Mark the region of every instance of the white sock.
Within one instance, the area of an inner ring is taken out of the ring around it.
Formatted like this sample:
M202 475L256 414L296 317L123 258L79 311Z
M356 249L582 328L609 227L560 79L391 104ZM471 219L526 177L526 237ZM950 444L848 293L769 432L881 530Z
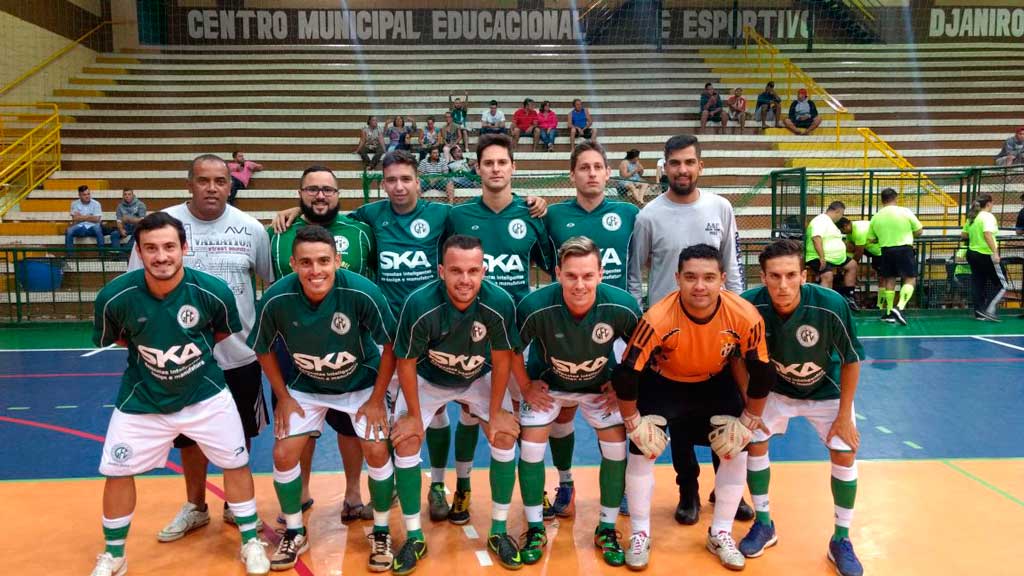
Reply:
M715 491L716 499L711 529L713 535L723 531L731 534L734 519L745 488L747 464L747 454L744 452L730 459L723 459L715 477Z
M650 535L650 516L651 502L654 485L654 461L643 455L638 455L630 453L627 458L626 483L626 495L629 503L630 521L632 532L645 532Z
M762 456L750 456L748 453L747 462L747 470L750 472L757 472L770 468L770 461L768 453ZM769 498L768 494L756 495L752 493L751 496L755 511L762 512L769 512Z

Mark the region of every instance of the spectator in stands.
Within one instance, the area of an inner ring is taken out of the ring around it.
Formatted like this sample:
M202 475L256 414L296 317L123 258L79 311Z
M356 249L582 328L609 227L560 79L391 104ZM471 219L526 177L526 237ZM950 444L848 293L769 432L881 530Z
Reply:
M448 179L437 175L446 174L449 170L448 161L441 157L439 149L436 148L431 150L428 157L421 160L418 166L418 171L421 177L421 188L423 191L432 190L444 190Z
M465 145L464 134L465 130L455 123L452 114L449 112L445 114L445 124L442 128L441 132L443 144L443 156L450 161L452 160L452 149L456 147L461 147Z
M707 82L700 97L700 128L703 133L709 120L716 123L720 123L723 129L727 126L728 120L728 116L723 113L723 103L718 93L713 87L713 83Z
M468 91L464 91L463 99L453 98L453 92L450 91L449 95L450 111L454 124L459 127L462 138L463 146L468 145L469 135L467 128L468 108Z
M754 115L754 120L761 122L761 128L765 130L767 121L773 122L776 128L781 128L781 98L775 93L775 82L768 82L765 87L764 91L758 95Z
M1008 138L1005 142L1001 150L995 159L995 164L999 166L1009 166L1017 164L1024 164L1024 125L1017 128L1015 135Z
M134 242L134 233L137 223L145 216L147 212L145 204L136 197L132 189L124 189L122 193L122 200L118 205L116 209L116 225L121 238L126 239L126 248L130 250Z
M620 182L618 186L620 193L625 193L629 195L635 203L642 206L649 187L647 183L642 181L642 177L644 169L640 161L640 151L637 149L632 149L627 152L625 157L620 163L619 170Z
M576 143L576 138L580 137L595 144L597 143L597 131L593 126L593 120L589 110L584 107L582 100L578 99L573 99L573 107L568 116L568 125L570 129L570 147L575 149Z
M362 158L364 170L372 170L376 168L385 150L384 134L382 129L379 125L376 117L372 115L368 117L366 125L360 131L360 139L355 152Z
M462 149L456 146L451 149L452 159L448 165L449 172L452 176L448 180L446 187L446 191L449 202L453 202L455 197L454 192L455 188L476 188L480 186L480 182L477 172L477 160L474 158L465 158Z
M745 121L747 113L747 101L742 95L743 91L741 87L736 87L733 92L726 102L729 120L739 123L740 132L742 133L745 128Z
M263 170L263 166L255 162L246 160L244 154L240 151L234 151L232 155L233 161L228 163L232 183L228 201L229 204L234 205L238 190L243 189L247 189L251 181L253 174Z
M660 192L663 192L668 189L669 180L665 172L665 165L666 161L664 157L660 157L656 166L656 182Z
M557 123L558 125L557 115L551 110L549 101L544 101L541 105L538 115L538 126L540 130L540 140L544 145L547 152L553 151L554 143L557 136Z
M480 133L481 135L493 133L507 134L508 130L505 125L505 116L503 112L498 109L498 104L496 100L489 101L489 109L482 114Z
M98 247L104 247L104 231L102 225L102 208L99 202L91 198L91 192L88 186L82 184L78 189L78 200L73 201L70 208L71 224L65 231L65 246L69 249L73 247L75 237L96 237ZM114 228L109 233L112 248L120 248L120 233Z
M791 103L788 116L784 121L785 127L795 134L800 135L807 135L814 131L821 123L821 119L813 101L808 98L808 93L806 89L802 88L798 90L798 98Z
M513 152L517 147L518 142L521 137L528 136L532 137L534 151L540 140L540 129L538 125L539 115L537 111L534 107L534 101L530 98L526 98L523 103L523 107L515 112L513 116L512 137Z
M428 156L432 150L441 150L443 145L443 141L440 127L436 126L434 116L429 116L424 127L421 131L419 137L419 142L420 146L419 153L419 157L421 161Z
M414 134L416 130L415 121L410 117L404 117L398 114L385 130L386 151L389 152L399 149L408 151L410 147L408 140L410 134Z

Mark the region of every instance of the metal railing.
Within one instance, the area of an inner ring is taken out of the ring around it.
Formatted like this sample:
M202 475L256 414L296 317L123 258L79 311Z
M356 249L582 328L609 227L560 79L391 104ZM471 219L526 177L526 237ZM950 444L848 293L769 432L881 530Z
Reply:
M56 104L37 103L33 104L0 104L0 123L7 127L0 131L0 141L3 147L0 151L0 220L27 195L61 167L61 147L59 110ZM26 124L37 123L22 134L18 131L12 134L10 125L12 121L21 130ZM30 113L23 111L30 108L47 111ZM19 109L23 112L7 112L8 109ZM5 138L14 139L8 145Z

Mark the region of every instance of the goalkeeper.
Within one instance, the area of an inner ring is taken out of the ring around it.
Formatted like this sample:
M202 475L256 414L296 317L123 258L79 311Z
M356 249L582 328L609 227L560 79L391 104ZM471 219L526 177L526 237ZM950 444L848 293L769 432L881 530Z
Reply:
M728 569L742 570L745 562L731 535L732 525L744 489L746 470L744 447L760 424L760 415L774 380L774 370L768 360L763 320L754 307L735 294L721 289L726 280L720 252L709 245L697 244L681 250L675 279L679 288L647 310L633 333L613 382L630 442L626 479L632 533L626 553L626 564L635 571L647 567L650 551L650 512L654 481L654 460L666 447L664 428L671 424L678 435L680 430L687 436L676 440L711 446L723 459L715 479L716 507L706 546ZM750 374L746 401L732 374Z

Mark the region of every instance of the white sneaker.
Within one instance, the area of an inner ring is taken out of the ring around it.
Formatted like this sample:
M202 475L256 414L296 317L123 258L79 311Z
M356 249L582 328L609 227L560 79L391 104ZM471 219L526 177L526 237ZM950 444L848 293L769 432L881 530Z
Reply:
M651 546L651 540L646 532L634 532L630 538L629 546L625 551L625 561L628 568L635 571L643 570L648 566Z
M159 542L170 542L178 540L182 538L188 533L203 526L207 525L210 521L208 510L200 510L192 503L186 502L172 521L158 533L157 538Z
M245 564L247 576L262 576L268 574L270 570L270 561L267 556L266 551L267 543L259 538L254 538L241 545L240 559Z
M709 529L706 547L712 553L718 556L723 566L731 570L740 571L745 567L745 557L738 549L730 533L722 531L720 531L714 536Z
M290 569L295 566L300 556L309 550L309 541L306 534L300 534L295 531L290 530L286 530L278 544L275 552L271 555L270 564L274 571L281 571Z
M113 557L109 552L98 555L96 565L90 576L122 576L126 574L127 570L127 566L126 557L122 556L117 558Z

